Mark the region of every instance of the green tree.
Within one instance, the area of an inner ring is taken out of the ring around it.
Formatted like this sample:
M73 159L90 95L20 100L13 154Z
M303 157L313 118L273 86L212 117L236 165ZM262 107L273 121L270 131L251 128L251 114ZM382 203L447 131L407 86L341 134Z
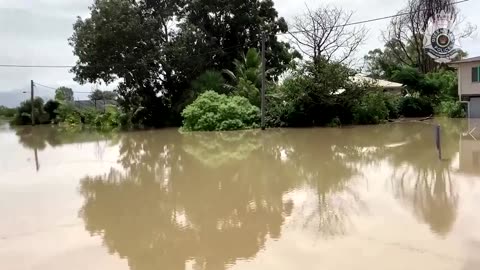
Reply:
M72 69L76 80L82 83L102 81L110 83L117 79L121 80L118 90L120 104L126 112L131 113L135 122L150 126L161 126L179 122L182 109L187 105L186 101L195 95L191 86L192 81L207 70L232 69L234 60L246 49L260 47L260 33L267 32L267 65L276 71L269 76L276 78L287 69L293 57L288 43L278 41L276 34L285 33L288 29L284 19L279 18L271 0L227 1L223 0L175 1L169 0L147 1L113 0L97 0L91 8L90 18L77 20L70 42L78 59L76 66Z
M32 101L28 100L21 103L17 110L15 117L12 122L13 124L18 125L28 125L32 124ZM44 102L42 98L36 97L33 102L33 106L34 120L35 124L45 124L50 122L49 115L44 110Z
M392 77L395 70L399 69L402 64L401 62L397 61L396 57L392 53L390 49L387 47L383 50L378 48L370 51L368 53L364 58L365 64L365 70L369 75L371 77L377 79L381 79L392 80Z
M64 87L60 87L56 89L55 94L55 100L60 101L73 102L74 100L74 94L72 89L70 88Z
M234 62L235 69L233 71L225 69L224 72L230 79L231 83L226 85L234 94L245 97L253 104L260 107L260 93L262 74L262 60L259 51L252 48L248 50L246 55L242 55L241 60L236 59ZM270 69L267 73L271 73Z
M186 18L187 22L203 35L200 41L205 40L212 50L219 50L211 62L212 67L217 70L224 69L234 70L234 59L239 59L244 52L250 48L261 48L261 38L262 33L266 34L266 58L268 67L275 70L269 75L273 78L278 78L288 67L293 58L299 56L298 52L294 51L289 44L278 40L277 34L288 32L288 26L284 18L279 17L272 0L201 0L197 1L190 1L186 8Z
M49 100L44 106L44 110L49 116L50 121L55 121L57 118L58 114L57 109L59 108L60 104L61 103L55 100Z
M369 86L356 84L350 81L351 70L342 64L329 62L324 59L319 59L315 64L311 62L306 64L289 78L285 80L275 95L279 95L281 99L277 101L280 108L275 109L283 114L279 118L289 126L323 126L329 124L333 124L337 125L340 123L347 124L352 123L353 119L352 111L357 102L365 93Z
M193 87L195 93L202 93L208 90L212 90L218 93L225 93L225 80L220 72L216 71L211 71L209 70L204 73L195 79L192 83L192 89Z
M183 125L183 129L187 131L211 131L234 130L247 129L256 127L258 123L259 113L259 109L249 103L247 98L236 96L229 97L225 95L217 93L213 91L207 91L201 95L190 105L186 107L182 114L184 118Z
M97 107L97 101L102 100L104 100L104 93L100 90L98 89L94 91L89 95L90 100L94 102L94 105L96 109Z

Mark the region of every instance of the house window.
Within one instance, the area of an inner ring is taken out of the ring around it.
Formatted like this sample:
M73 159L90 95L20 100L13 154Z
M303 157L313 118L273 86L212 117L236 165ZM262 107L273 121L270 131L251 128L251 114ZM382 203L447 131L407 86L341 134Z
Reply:
M472 82L480 82L480 67L475 67L473 68L472 69Z

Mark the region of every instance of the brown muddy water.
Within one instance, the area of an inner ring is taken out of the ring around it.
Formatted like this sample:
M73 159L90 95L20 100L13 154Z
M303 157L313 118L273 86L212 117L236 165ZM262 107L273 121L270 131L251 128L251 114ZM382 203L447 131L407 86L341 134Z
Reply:
M65 132L49 127L11 129L4 125L0 129L0 270L129 269L133 270L234 269L262 270L267 269L411 269L480 269L480 131L473 122L440 119L427 123L407 123L337 129L295 129L217 133L180 134L177 130L167 130L106 134L82 132ZM441 124L441 159L435 145L435 123Z

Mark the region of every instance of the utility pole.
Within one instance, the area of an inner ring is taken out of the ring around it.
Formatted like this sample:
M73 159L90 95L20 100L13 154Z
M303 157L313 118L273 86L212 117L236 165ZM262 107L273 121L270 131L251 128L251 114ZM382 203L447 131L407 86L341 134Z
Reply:
M36 125L35 124L34 109L34 82L35 81L31 80L31 116L32 126Z
M266 126L265 121L265 92L266 82L265 71L266 67L265 52L265 34L266 33L262 32L262 78L261 97L261 129L265 131Z

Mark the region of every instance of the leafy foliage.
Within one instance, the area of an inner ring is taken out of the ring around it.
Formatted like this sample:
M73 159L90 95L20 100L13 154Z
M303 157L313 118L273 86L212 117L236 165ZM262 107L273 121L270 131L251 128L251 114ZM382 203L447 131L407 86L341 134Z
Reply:
M208 90L210 90L214 91L218 93L226 93L225 86L225 80L220 72L216 71L213 71L209 70L204 73L195 79L192 83L192 89L193 87L195 93L202 93Z
M32 115L31 117L32 109L32 102L29 100L22 102L18 108L14 118L11 124L18 125L28 125L32 124ZM34 118L34 122L37 124L45 124L50 122L49 114L45 112L44 107L44 102L42 98L36 97L33 102Z
M438 110L440 115L446 116L452 118L465 118L467 115L465 107L461 102L455 101L442 101L439 106Z
M51 120L52 120L56 121L58 114L57 110L59 107L61 103L55 100L50 100L44 105L44 109L46 113L48 113L50 121Z
M228 96L211 91L207 91L201 95L190 105L186 107L182 113L184 118L183 125L183 130L188 131L213 131L232 130L247 129L256 127L259 119L259 109L251 104L246 98L235 96L228 97Z
M73 102L74 100L74 94L72 89L70 88L64 87L60 87L56 89L55 94L55 100L60 101Z
M385 99L384 94L380 92L371 92L364 96L363 96L358 105L354 107L353 113L354 117L354 123L359 124L378 124L386 120L389 115L389 111Z
M415 97L409 96L411 97L405 97L401 99L399 106L399 114L408 117L424 117L433 115L434 110L430 100L426 98L419 97Z
M259 36L263 32L267 33L267 63L274 71L269 78L276 78L287 69L294 55L288 44L277 40L277 33L285 33L289 30L284 19L279 18L271 0L236 0L232 1L216 0L185 1L179 0L138 1L122 0L97 0L91 8L90 17L85 19L79 18L74 26L74 33L70 41L79 60L72 70L75 74L75 79L81 83L102 81L108 83L118 80L122 81L118 87L119 103L124 111L135 115L131 120L137 124L156 127L180 123L180 113L191 100L197 96L203 87L192 87L192 82L208 70L234 69L234 59L238 59L248 48L260 48Z
M328 62L324 60L316 63L308 63L290 77L286 79L275 94L279 97L280 104L276 105L275 110L283 114L274 118L279 119L288 126L322 126L329 123L336 118L343 124L347 124L352 123L353 119L352 111L355 105L356 101L362 97L370 86L366 85L359 85L351 82L349 78L351 72L348 68L341 64Z

